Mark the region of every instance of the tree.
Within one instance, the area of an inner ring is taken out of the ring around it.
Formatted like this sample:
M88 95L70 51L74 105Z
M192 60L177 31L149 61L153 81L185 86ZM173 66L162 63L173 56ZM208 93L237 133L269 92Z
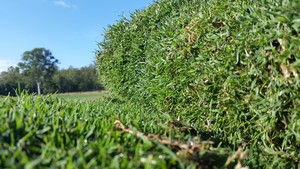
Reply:
M58 92L63 92L61 93L68 92L75 92L79 91L79 86L78 84L80 83L81 79L80 71L78 69L71 67L70 67L67 69L60 70L58 73L56 73L53 79L55 83L58 88Z
M81 79L79 85L79 89L82 91L99 90L103 90L104 88L102 84L99 81L98 73L96 68L95 65L88 65L90 66L83 67L80 69Z
M15 90L19 87L22 89L24 89L25 86L24 79L21 74L20 71L19 67L11 67L13 66L9 67L7 71L5 71L1 72L0 77L0 95L6 95L14 96L16 95Z
M94 65L91 65L87 67L83 67L79 69L71 67L59 71L55 74L53 78L53 82L55 83L58 88L58 92L72 92L85 91L102 90L104 89L103 85L98 81L98 76L96 68Z
M52 54L50 50L46 50L45 48L36 48L32 50L24 52L22 56L22 61L24 61L18 64L24 74L31 83L35 83L37 87L37 93L41 95L41 86L42 82L52 81L51 80L53 76L57 71L58 69L57 65L59 62Z

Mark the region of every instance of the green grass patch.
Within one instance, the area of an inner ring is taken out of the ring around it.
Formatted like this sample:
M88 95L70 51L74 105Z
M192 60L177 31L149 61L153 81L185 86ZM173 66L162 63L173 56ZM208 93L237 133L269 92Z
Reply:
M200 139L199 135L190 133L183 129L188 127L166 114L155 113L150 109L140 107L127 102L116 99L106 98L101 101L81 101L61 99L54 96L30 96L22 94L16 98L8 98L0 102L1 111L0 116L0 168L197 168L195 167L218 168L225 167L232 168L242 160L241 152L233 152L227 148L217 147L210 143Z
M79 92L67 93L63 93L57 94L55 95L58 99L59 98L70 100L88 100L92 101L100 99L109 95L109 92L107 91L91 91L89 92Z
M97 62L100 78L106 88L125 98L137 104L155 109L160 113L167 113L200 128L222 140L222 143L236 149L240 147L249 151L250 156L248 165L253 168L300 168L300 79L300 1L291 0L237 1L215 0L158 0L143 10L135 11L130 18L122 18L115 24L109 26L99 47Z

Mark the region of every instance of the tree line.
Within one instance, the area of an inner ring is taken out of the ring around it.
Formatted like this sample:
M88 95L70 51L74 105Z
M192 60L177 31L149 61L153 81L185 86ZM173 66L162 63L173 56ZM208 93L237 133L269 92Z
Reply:
M30 93L42 94L71 92L76 92L98 90L103 90L104 88L102 84L98 80L98 74L96 68L94 64L84 67L80 68L76 68L70 67L66 69L59 70L58 65L60 61L52 55L51 51L44 48L36 48L32 50L24 52L22 56L22 61L18 65L14 67L9 67L7 71L2 72L0 75L0 95L9 95L14 96L16 89L26 90Z

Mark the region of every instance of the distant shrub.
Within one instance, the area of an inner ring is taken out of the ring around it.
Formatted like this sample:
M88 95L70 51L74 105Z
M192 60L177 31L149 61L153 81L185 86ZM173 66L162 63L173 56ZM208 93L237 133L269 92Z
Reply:
M101 80L106 87L122 96L138 103L153 107L157 110L179 116L202 128L215 133L217 137L235 147L242 146L250 149L250 164L254 167L266 166L271 167L299 167L300 153L300 82L299 78L300 54L300 1L286 0L245 1L191 0L160 0L143 10L133 13L130 19L122 18L117 24L109 26L105 34L103 42L99 44L99 49L97 59Z

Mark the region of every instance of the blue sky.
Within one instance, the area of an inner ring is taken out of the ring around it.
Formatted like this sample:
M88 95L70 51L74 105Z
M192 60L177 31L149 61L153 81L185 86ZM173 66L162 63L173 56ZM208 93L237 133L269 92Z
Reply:
M142 9L151 4L154 0L0 0L0 72L6 70L10 66L16 66L21 60L22 55L25 51L29 51L37 47L43 47L50 50L55 58L60 60L59 68L67 68L70 66L78 68L89 65L95 60L95 56L94 52L97 48L97 42L102 41L102 37L104 30L108 25L116 23L122 15L128 16L138 9Z

